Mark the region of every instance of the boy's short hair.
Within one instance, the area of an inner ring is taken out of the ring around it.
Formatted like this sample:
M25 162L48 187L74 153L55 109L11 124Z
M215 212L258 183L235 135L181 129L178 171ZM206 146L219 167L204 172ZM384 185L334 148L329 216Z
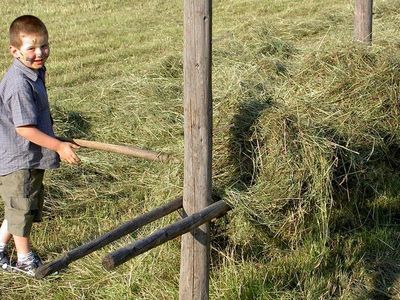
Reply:
M28 34L42 34L48 36L48 32L46 27L44 23L38 18L32 15L24 15L16 18L11 24L9 29L9 33L10 45L15 47L20 48L22 44L21 35Z

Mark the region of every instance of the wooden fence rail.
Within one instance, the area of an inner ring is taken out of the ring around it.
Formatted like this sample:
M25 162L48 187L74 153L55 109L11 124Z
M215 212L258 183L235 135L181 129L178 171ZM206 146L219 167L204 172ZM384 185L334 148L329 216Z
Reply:
M122 237L123 236L132 232L181 208L182 208L182 196L181 196L161 206L142 215L127 222L97 238L68 252L61 257L49 263L42 265L36 270L35 277L40 279L61 269L67 267L70 263L87 255Z
M229 205L222 200L220 200L201 210L200 211L158 230L149 236L141 240L139 240L129 245L111 253L104 257L102 264L107 270L111 270L132 258L168 241L188 232L197 227L213 219L221 216L231 209Z

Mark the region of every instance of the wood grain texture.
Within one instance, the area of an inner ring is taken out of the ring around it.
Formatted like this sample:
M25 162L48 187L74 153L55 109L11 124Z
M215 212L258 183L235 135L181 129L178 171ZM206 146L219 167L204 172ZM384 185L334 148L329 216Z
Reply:
M370 45L372 42L372 38L373 4L373 0L355 0L355 6L354 29L354 39L355 41Z
M184 178L183 207L186 214L191 215L203 209L211 204L211 187L212 183L211 172L212 142L212 101L211 78L211 23L212 11L211 6L212 0L184 0L184 7L184 145ZM209 225L206 223L182 236L179 298L183 300L190 299L208 299L209 289L209 264L210 240Z

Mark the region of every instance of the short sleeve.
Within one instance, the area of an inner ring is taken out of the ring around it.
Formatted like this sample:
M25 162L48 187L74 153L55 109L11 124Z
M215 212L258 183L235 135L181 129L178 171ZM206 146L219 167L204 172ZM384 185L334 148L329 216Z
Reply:
M15 127L30 125L37 125L37 115L38 111L34 99L34 94L32 89L29 84L22 84L17 87L13 92L10 99L10 110L11 108L13 122Z

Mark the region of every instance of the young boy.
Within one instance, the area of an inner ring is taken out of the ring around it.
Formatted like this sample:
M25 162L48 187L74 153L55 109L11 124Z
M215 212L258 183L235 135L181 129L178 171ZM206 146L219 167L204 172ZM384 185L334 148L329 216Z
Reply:
M43 204L43 186L42 182L45 169L51 169L59 167L60 159L71 164L77 164L81 161L74 151L78 146L74 144L58 140L54 135L45 82L45 63L50 53L47 29L43 22L35 16L25 15L15 19L9 28L10 52L13 57L13 63L0 83L0 194L5 204L4 209L5 217L0 229L0 264L5 269L10 262L5 248L12 237L17 251L17 261L15 267L32 275L41 264L41 260L31 249L29 236L33 222L40 222Z

